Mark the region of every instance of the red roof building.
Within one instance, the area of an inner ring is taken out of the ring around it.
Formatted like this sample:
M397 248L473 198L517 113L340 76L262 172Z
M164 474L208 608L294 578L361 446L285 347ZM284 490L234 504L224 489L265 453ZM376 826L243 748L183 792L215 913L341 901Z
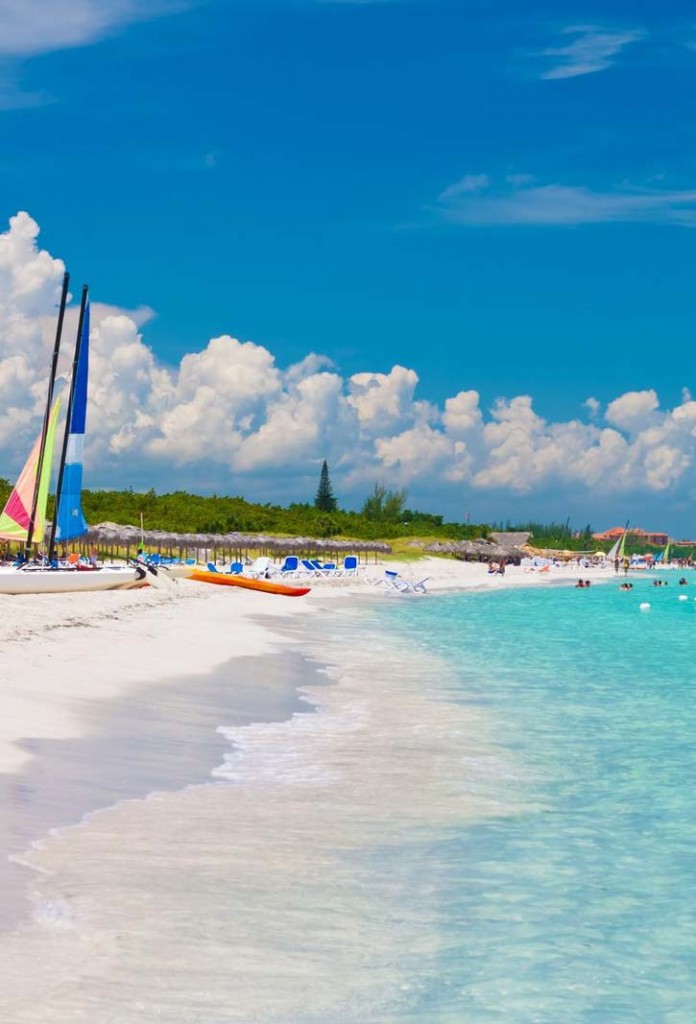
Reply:
M632 528L627 531L628 535L644 542L644 543L656 546L663 546L667 544L669 540L669 535L663 532L647 531L640 528ZM621 538L625 531L624 527L615 527L602 533L593 534L593 540L612 543Z

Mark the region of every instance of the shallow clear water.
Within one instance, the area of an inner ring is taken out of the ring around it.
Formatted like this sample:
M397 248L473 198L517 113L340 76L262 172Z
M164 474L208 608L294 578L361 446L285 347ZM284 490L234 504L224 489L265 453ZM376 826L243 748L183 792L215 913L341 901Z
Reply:
M316 713L244 726L219 725L229 748L211 783L121 804L47 839L25 856L38 871L33 888L35 924L0 941L0 1015L16 1024L136 1024L153 1019L175 1024L476 1024L692 1024L696 1002L696 808L692 796L696 764L695 581L680 589L671 573L669 587L657 589L638 577L633 593L619 593L617 582L589 589L551 588L410 598L391 595L369 609L339 603L311 625L289 626L304 651L327 660L334 686L318 685L310 672L304 690Z
M696 586L678 587L676 575L667 587L653 588L647 579L637 580L631 593L618 592L618 585L463 595L395 605L384 611L404 637L456 664L463 702L473 700L494 715L496 741L512 754L538 807L455 831L433 847L431 862L444 908L440 924L449 941L430 982L405 1020L527 1023L531 1022L693 1022L696 1004L696 714ZM652 609L641 613L640 602L649 601Z

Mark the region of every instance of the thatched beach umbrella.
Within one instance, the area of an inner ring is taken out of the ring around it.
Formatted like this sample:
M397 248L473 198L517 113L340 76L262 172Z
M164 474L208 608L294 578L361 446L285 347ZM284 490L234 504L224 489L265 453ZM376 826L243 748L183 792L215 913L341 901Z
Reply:
M439 541L429 545L424 549L429 552L449 554L458 559L468 561L487 561L493 559L499 561L503 559L513 562L518 562L525 555L520 549L512 546L493 543L482 538L474 540L452 541Z
M170 531L152 529L142 532L138 526L103 522L90 528L85 538L87 544L113 553L125 550L127 558L143 545L160 553L178 551L180 557L195 555L196 559L221 556L224 560L226 553L239 559L248 558L250 551L260 551L278 556L290 553L313 555L321 553L336 556L339 552L387 554L393 550L388 543L381 541L361 541L331 538L317 538L305 536L277 537L265 534L221 533L177 533Z

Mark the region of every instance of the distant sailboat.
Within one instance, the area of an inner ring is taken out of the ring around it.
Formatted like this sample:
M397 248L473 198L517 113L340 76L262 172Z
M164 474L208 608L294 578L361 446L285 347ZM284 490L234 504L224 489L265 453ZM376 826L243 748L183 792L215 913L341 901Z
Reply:
M619 555L619 551L623 538L619 537L606 555L606 559L612 563Z
M616 541L606 556L607 561L613 562L617 559L622 560L625 556L626 539L628 530L628 522L621 536Z
M661 553L654 558L654 563L662 566L666 566L669 560L670 544L669 539Z

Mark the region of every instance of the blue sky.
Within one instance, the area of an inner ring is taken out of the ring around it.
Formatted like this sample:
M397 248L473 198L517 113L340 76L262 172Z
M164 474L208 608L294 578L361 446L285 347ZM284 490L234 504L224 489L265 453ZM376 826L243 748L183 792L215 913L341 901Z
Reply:
M0 16L0 187L4 220L25 209L41 226L41 244L92 285L93 296L127 310L149 305L156 313L144 335L157 360L171 368L219 334L255 341L284 368L318 351L343 378L366 372L388 374L395 363L417 371L418 399L441 406L459 391L477 390L484 411L498 399L530 394L537 414L550 422L587 421L590 396L603 408L624 393L656 390L663 408L677 407L691 381L689 353L696 323L693 283L696 216L696 17L683 2L497 3L414 0L357 3L285 0L131 3L127 0L30 0ZM453 514L472 502L484 515L568 514L580 524L618 517L627 503L689 532L692 483L685 472L665 487L616 495L611 488L569 487L547 475L526 494L443 482L442 492L414 479L408 487L421 504ZM209 467L199 484L235 491ZM251 476L243 490L269 496L272 487ZM183 482L169 469L156 482Z

